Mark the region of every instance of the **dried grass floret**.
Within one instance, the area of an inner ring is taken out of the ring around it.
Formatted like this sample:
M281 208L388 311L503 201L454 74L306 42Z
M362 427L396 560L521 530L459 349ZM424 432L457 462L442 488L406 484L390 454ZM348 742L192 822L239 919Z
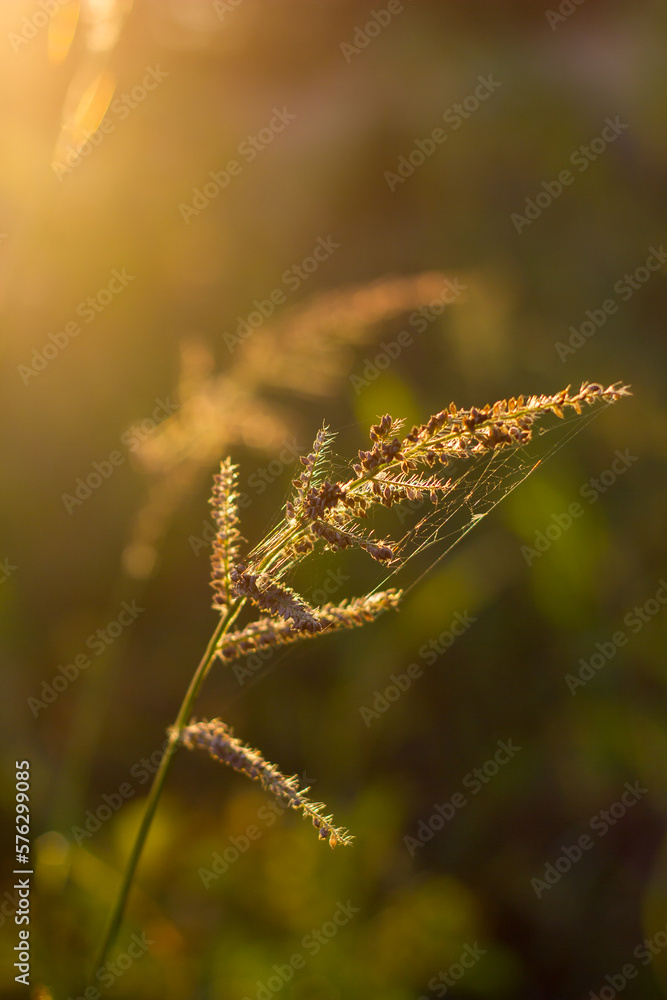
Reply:
M212 758L259 782L283 804L302 812L305 818L309 818L319 833L319 839L327 839L332 848L339 844L349 846L353 838L346 829L339 828L334 825L332 816L323 815L325 804L311 802L306 795L310 788L300 789L297 776L285 777L275 765L266 761L259 752L247 746L234 736L231 728L219 720L215 719L211 721L194 721L176 733L170 731L171 736L189 749L202 749L207 751Z
M315 613L299 595L289 587L279 583L267 572L257 572L240 563L231 570L230 577L235 596L248 598L259 608L284 619L293 621L293 627L299 631L318 632L322 627Z
M310 527L312 533L323 540L331 550L337 550L344 549L352 546L356 546L367 552L374 559L381 562L393 560L395 554L394 550L388 542L378 542L371 538L363 537L352 530L323 521L314 521Z
M253 551L253 559L260 569L271 568L275 581L285 575L296 563L316 550L318 542L335 551L355 546L363 549L375 560L393 563L403 546L357 534L354 522L369 517L369 506L380 503L389 508L397 502L430 500L434 504L454 488L451 477L444 479L432 471L436 467L447 467L455 460L474 460L488 457L501 450L521 448L531 440L535 423L552 413L561 418L568 407L581 414L583 407L600 401L611 403L629 394L629 388L618 383L605 388L601 384L584 382L577 393L571 393L569 387L553 395L523 396L500 400L482 407L459 408L453 403L407 433L403 433L404 421L385 414L370 430L371 448L360 450L347 478L324 478L327 451L333 437L324 426L317 434L311 453L301 459L305 471L293 481L295 492L286 505L286 522Z
M295 507L303 502L306 495L317 483L320 471L329 453L335 437L324 423L316 436L310 453L305 456L301 456L300 461L303 467L303 472L292 482L295 489Z
M217 648L217 656L226 662L232 662L261 648L290 644L304 638L313 638L317 633L297 632L288 623L282 624L271 618L262 618L238 631L227 634ZM327 604L318 609L318 618L322 627L321 632L329 632L361 626L374 620L387 610L396 609L400 601L402 592L393 588L370 595L343 601L338 604Z
M215 476L212 496L209 502L213 508L213 517L217 529L215 538L213 542L211 584L214 594L212 607L222 612L229 606L231 593L231 570L240 559L240 545L242 537L238 529L239 522L237 501L239 496L236 490L238 467L228 459L224 459L221 464L219 473Z

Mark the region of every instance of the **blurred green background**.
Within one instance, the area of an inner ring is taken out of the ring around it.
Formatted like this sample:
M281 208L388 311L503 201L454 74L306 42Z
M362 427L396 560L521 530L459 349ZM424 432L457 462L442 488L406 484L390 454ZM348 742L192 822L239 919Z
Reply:
M634 396L601 413L514 492L411 591L399 616L276 655L241 685L229 666L212 671L198 713L223 718L288 773L297 773L357 837L354 847L330 852L296 813L268 822L265 795L243 778L191 753L178 758L146 850L116 954L124 956L134 934L153 943L100 993L119 997L312 1000L488 998L662 997L667 979L666 819L665 534L665 268L639 271L665 237L666 10L661 2L571 4L407 2L141 0L54 4L6 1L1 12L0 284L3 335L4 558L0 596L4 641L2 814L8 848L2 871L2 996L77 997L101 935L164 735L214 625L208 585L208 488L217 463L228 452L241 465L245 537L256 543L278 514L300 449L307 449L323 419L338 431L342 455L365 445L368 423L385 411L421 419L450 402L467 405L591 381L631 383ZM14 760L32 762L32 987L14 984L13 822ZM304 591L335 590L336 601L378 584L378 573L342 555L312 563ZM368 726L359 711L414 661L424 674ZM425 327L409 316L435 298L443 273L466 289ZM202 872L253 824L262 835L205 888ZM494 757L500 739L522 749L474 794L464 777ZM477 619L434 664L418 651L449 628L457 613ZM75 829L129 783L128 801L78 845ZM419 848L409 842L457 791L467 803ZM100 655L93 639L132 600L142 611ZM547 889L538 880L587 832L594 844ZM604 829L594 820L636 782L645 790ZM349 903L357 911L317 949L309 936ZM584 686L566 683L597 651L614 649ZM65 686L60 669L83 653L91 664ZM554 525L574 501L583 511L560 536ZM384 369L384 357L404 329L412 338ZM278 973L296 953L305 961L288 979ZM539 556L525 555L548 530L552 542ZM473 97L481 77L495 81L484 101ZM607 119L620 122L611 141L599 140ZM557 198L555 180L568 168L572 178ZM62 692L36 706L57 676Z

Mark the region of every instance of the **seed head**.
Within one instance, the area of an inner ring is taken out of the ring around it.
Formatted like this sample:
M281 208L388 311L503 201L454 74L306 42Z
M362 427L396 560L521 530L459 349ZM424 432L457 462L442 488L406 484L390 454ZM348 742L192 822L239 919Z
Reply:
M318 830L320 840L328 839L331 847L341 844L350 845L353 839L347 830L335 827L330 816L323 816L324 804L311 802L305 794L309 789L299 789L297 776L285 777L275 765L266 761L259 752L245 745L233 735L233 730L218 719L195 721L178 732L170 730L170 736L189 749L205 749L213 759L225 764L259 782L283 804L302 812Z

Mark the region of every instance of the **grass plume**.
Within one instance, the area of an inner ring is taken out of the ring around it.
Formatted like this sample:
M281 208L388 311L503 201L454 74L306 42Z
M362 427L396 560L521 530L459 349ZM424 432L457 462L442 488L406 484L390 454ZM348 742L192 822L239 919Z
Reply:
M327 632L362 626L400 604L401 592L393 589L313 608L284 581L294 567L322 549L339 550L355 546L380 563L400 565L410 532L396 543L375 537L368 524L375 510L408 500L429 500L437 505L455 485L447 472L462 458L467 464L499 451L523 448L531 440L536 424L552 415L562 419L567 409L581 415L585 408L601 403L613 403L630 394L627 386L584 382L575 394L567 388L555 394L512 397L481 407L459 408L453 403L406 433L402 421L386 414L370 428L370 447L360 450L341 477L332 478L328 453L334 438L325 426L317 434L311 451L301 459L303 470L296 478L280 524L246 555L242 555L236 488L237 468L225 459L214 481L212 503L217 531L212 554L213 605L220 617L205 652L191 680L173 726L169 730L169 745L155 778L96 968L102 965L120 925L130 887L176 748L204 749L217 760L257 781L287 804L302 811L331 845L350 845L352 837L323 814L324 804L310 802L294 777L286 777L259 753L239 741L225 722L197 720L190 716L203 682L216 659L227 665L260 647L282 646L305 638L314 639ZM247 604L262 613L242 629L230 630Z
M327 839L332 848L338 844L349 845L353 839L346 830L334 827L331 816L323 816L322 811L327 807L322 803L313 803L307 797L308 788L299 789L297 776L285 777L274 764L267 762L258 751L250 748L234 737L232 729L217 719L209 722L205 720L193 723L173 735L176 739L189 749L204 749L214 759L258 781L284 805L303 812L305 818L309 818L318 831L320 839Z

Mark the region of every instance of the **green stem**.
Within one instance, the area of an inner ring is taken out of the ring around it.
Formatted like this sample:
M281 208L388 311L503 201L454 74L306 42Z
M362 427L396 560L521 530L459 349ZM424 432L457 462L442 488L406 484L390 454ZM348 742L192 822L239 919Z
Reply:
M137 867L160 797L165 782L178 746L178 739L180 732L187 724L196 698L213 662L219 642L238 615L244 602L241 598L233 607L230 614L222 617L211 638L204 654L191 680L175 720L169 743L153 781L139 829L126 866L121 886L93 972L93 976L104 964L107 955L114 942L122 921L128 897Z

